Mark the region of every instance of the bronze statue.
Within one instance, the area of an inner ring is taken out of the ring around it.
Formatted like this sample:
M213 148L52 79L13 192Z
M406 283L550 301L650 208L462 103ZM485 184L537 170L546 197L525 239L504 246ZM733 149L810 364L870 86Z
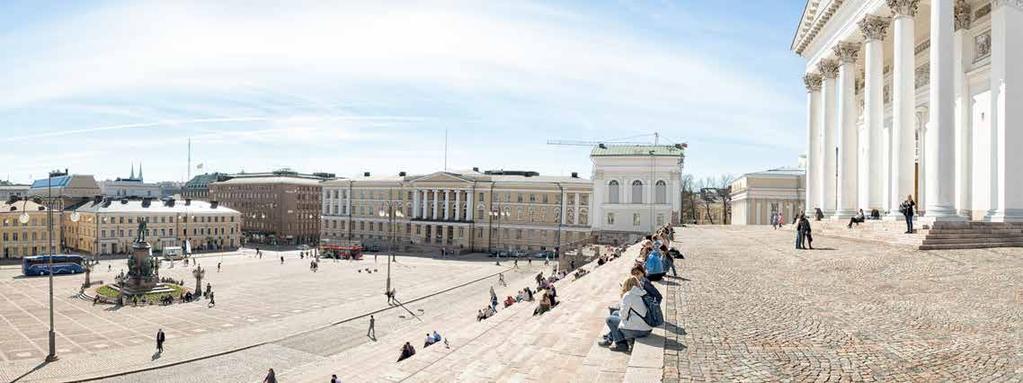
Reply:
M139 223L137 237L135 243L144 243L147 233L147 220L142 218L138 218Z

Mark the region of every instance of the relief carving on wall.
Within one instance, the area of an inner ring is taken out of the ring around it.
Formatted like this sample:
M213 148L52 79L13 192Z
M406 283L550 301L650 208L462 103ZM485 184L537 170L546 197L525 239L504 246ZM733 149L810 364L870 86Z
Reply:
M975 57L974 62L977 62L981 60L990 56L991 50L991 38L990 31L988 31L975 37Z
M929 62L922 65L916 68L915 73L915 88L920 88L924 86L929 84L930 68Z

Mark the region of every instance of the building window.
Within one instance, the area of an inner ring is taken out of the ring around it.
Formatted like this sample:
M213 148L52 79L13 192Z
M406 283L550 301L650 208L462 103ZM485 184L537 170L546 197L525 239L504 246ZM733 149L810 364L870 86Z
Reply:
M636 204L643 204L643 183L639 180L635 180L632 184L632 192L631 203Z
M658 180L655 185L655 200L657 204L667 204L666 198L667 194L667 184L662 180Z
M607 224L610 225L614 225L615 221L615 218L614 213L607 213Z
M611 180L608 185L608 203L612 204L616 204L620 203L620 186L617 180Z
M658 215L657 213L657 219L656 221L658 226L663 226L665 223L665 217L663 213L659 213Z
M634 213L633 216L633 225L636 226L640 226L641 224L641 215L638 213Z

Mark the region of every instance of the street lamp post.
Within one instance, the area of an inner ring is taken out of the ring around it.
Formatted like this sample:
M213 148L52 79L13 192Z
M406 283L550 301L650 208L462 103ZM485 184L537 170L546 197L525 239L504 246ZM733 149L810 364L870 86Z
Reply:
M53 239L52 178L59 173L55 171L48 174L47 183L48 187L47 191L48 203L47 215L49 251L48 263L49 301L49 324L48 341L49 351L45 361L53 361L57 360L55 345L54 307L53 300L53 260L54 252Z
M391 263L395 258L394 252L395 232L395 220L404 216L401 210L396 210L393 201L387 201L384 206L386 209L379 210L378 215L382 218L386 217L388 220L389 235L390 239L388 246L389 253L387 257L387 270L386 293L389 295L391 291Z

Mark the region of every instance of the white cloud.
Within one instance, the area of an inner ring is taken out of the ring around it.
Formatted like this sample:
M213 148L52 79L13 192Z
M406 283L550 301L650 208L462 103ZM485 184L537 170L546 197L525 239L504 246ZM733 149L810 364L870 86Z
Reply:
M16 132L7 141L82 134L100 131L194 125L196 138L211 143L265 145L280 141L299 144L334 143L387 138L391 128L422 128L480 121L484 146L495 133L508 135L522 123L569 126L566 132L548 131L557 138L588 133L605 137L659 129L678 139L740 137L754 143L773 144L791 129L780 115L791 114L794 102L756 77L741 72L701 52L643 36L609 20L600 20L562 8L525 2L505 4L428 2L396 5L389 2L303 4L302 8L240 3L145 2L108 7L0 37L0 50L13 53L0 61L0 112L30 106L82 102L117 95L139 96L128 123L67 126L47 132ZM393 108L427 118L359 120L344 103L369 103L383 110ZM236 103L226 100L187 100L187 95L236 95ZM151 93L179 93L183 101L148 100ZM421 104L448 106L456 112L421 110ZM421 133L412 131L395 141L415 140ZM533 114L550 113L549 118L537 123ZM523 167L543 162L522 158ZM253 123L248 130L231 123ZM411 94L415 89L427 89L424 94Z

